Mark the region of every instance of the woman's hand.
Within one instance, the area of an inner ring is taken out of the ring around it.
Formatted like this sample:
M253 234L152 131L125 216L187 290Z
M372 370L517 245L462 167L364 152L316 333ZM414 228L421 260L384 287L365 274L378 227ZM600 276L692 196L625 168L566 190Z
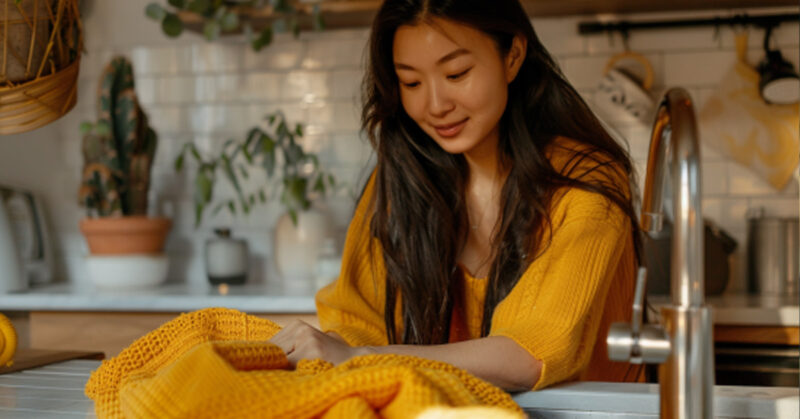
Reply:
M352 347L343 341L322 332L310 325L300 320L295 320L286 326L269 340L270 342L280 347L286 354L290 364L294 368L300 359L321 359L336 365L355 356L373 353L365 347Z

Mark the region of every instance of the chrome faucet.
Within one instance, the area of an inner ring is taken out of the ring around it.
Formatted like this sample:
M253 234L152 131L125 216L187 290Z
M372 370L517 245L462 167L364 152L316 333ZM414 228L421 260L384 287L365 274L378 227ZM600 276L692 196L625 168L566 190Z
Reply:
M662 229L664 192L671 192L674 227L671 249L671 304L660 309L662 325L642 325L646 277L646 268L639 268L633 306L632 324L615 323L611 326L607 339L609 358L617 361L660 364L658 372L660 388L660 417L665 418L697 419L713 417L714 366L711 310L704 302L704 254L701 188L700 152L694 111L691 98L683 88L673 88L666 93L658 107L651 137L642 205L641 228L647 233L657 233ZM669 178L672 191L665 190L665 182Z

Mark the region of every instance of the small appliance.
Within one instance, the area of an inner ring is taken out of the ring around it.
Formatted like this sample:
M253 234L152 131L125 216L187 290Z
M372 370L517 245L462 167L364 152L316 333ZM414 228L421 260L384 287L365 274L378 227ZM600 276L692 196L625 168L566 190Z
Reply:
M53 258L49 232L46 224L42 205L39 199L31 192L18 188L14 188L0 185L0 292L10 292L24 290L31 284L39 284L48 283L53 280Z

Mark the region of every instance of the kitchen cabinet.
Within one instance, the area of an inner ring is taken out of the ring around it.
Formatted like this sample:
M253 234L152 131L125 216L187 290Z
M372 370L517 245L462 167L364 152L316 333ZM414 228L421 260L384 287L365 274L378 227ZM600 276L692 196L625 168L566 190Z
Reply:
M86 312L64 311L32 311L29 317L30 347L35 348L45 348L51 350L88 350L105 352L106 359L115 356L136 339L177 317L180 313L126 312ZM262 318L268 319L283 326L295 319L300 319L318 328L319 325L315 314L281 313L250 313Z
M648 1L634 0L521 0L530 17L548 17L574 15L623 14L647 12L750 8L762 7L797 6L797 0L720 0L708 1L686 0L652 0ZM319 4L327 28L369 27L382 0L324 0ZM255 30L277 17L270 6L242 14L240 18L250 22ZM196 14L189 12L180 12L179 16L188 29L202 33L203 26L202 19ZM298 20L301 28L308 29L312 27L310 17L311 3L301 3L299 7L306 13Z

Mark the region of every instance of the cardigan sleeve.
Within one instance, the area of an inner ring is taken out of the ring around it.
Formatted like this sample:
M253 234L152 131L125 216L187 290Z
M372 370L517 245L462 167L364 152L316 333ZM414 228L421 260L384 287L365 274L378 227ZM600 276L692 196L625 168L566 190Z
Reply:
M332 283L317 292L315 299L320 327L323 332L334 331L344 338L346 342L352 346L381 345L388 345L384 320L385 288L384 281L385 273L379 244L369 235L370 205L374 183L374 176L368 183L349 226L342 257L342 266L339 277Z
M534 391L559 382L576 378L589 362L604 309L604 301L621 259L626 240L631 240L631 227L627 215L601 195L577 189L570 189L555 207L553 220L552 235L549 244L528 267L512 290L496 308L493 317L489 335L510 337L544 365Z

